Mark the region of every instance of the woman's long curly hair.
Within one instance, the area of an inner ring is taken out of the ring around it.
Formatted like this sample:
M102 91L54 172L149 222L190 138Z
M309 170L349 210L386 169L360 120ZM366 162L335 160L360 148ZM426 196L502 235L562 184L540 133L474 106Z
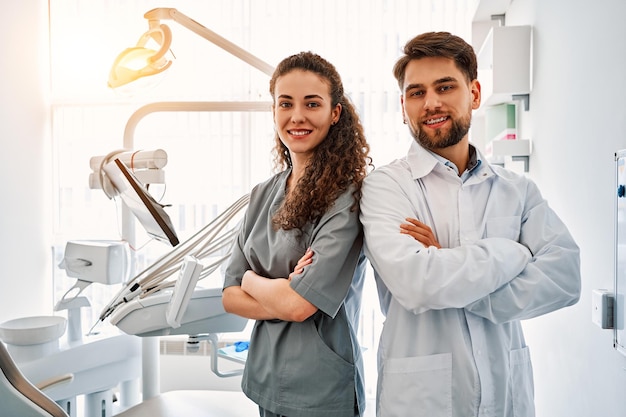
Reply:
M270 81L270 92L275 103L275 88L277 80L282 76L294 70L311 71L329 83L332 107L341 104L342 110L337 123L331 126L326 138L314 150L314 154L305 168L304 175L299 180L292 192L288 194L282 205L272 218L274 227L286 230L297 229L301 230L306 223L317 221L332 206L336 199L352 185L354 186L352 211L358 209L363 181L371 164L369 153L369 146L366 140L362 124L354 106L345 94L340 76L332 64L315 53L309 52L302 52L282 60L275 70ZM275 138L274 157L275 168L279 171L292 167L292 160L288 149L282 142L276 132Z

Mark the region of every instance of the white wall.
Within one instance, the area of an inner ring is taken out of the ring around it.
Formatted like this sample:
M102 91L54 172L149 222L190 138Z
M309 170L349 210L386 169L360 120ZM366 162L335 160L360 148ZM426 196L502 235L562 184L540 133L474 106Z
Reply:
M590 292L595 288L613 288L614 195L615 191L614 152L626 147L626 52L626 25L622 22L626 16L626 3L622 0L604 0L593 2L582 0L513 0L506 15L506 25L533 25L534 86L530 98L530 111L524 115L525 136L533 139L533 154L530 161L530 175L538 184L546 198L569 226L581 249L582 277L582 294L580 302L575 306L525 323L527 342L531 349L535 374L537 417L621 417L626 415L626 359L612 348L612 331L600 329L591 322Z
M3 12L3 22L0 26L0 55L2 62L0 66L0 159L0 206L0 322L17 317L52 313L50 261L50 206L51 174L48 143L48 110L46 106L49 87L47 48L47 2L43 0L25 0L18 2L10 0L0 0Z

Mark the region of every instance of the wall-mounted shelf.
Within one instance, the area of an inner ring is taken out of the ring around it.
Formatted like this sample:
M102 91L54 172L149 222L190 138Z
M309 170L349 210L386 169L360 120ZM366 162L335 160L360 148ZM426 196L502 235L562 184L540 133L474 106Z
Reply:
M514 140L493 140L488 143L485 148L485 156L489 161L491 163L505 166L505 161L509 158L513 161L522 161L524 164L524 172L529 172L529 157L532 152L532 142L528 139L516 139Z
M516 139L514 140L493 140L487 144L485 153L487 157L512 156L529 156L532 151L532 147L531 140L527 139Z
M525 109L528 109L528 95L531 90L531 26L497 26L490 29L477 55L478 63L478 79L481 84L482 100L481 109L489 106L521 99L525 100Z

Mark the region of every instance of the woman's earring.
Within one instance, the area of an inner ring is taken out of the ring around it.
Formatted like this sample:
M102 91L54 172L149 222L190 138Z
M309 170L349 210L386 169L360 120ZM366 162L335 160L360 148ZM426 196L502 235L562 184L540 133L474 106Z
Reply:
M405 118L403 121L403 125L404 123L405 125L409 123L407 121Z

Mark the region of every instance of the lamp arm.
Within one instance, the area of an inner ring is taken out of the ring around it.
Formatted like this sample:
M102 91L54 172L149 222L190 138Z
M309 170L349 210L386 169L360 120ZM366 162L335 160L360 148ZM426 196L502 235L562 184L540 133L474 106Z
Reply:
M130 150L134 149L134 136L136 127L143 118L151 113L160 112L191 111L204 112L254 112L271 111L272 103L267 101L212 101L184 102L173 101L171 102L153 102L145 105L136 110L127 121L124 132L123 143L124 149Z
M166 19L173 20L235 56L271 77L274 71L274 67L252 54L202 25L174 8L155 8L144 14L144 18L148 19L151 27L157 21Z

